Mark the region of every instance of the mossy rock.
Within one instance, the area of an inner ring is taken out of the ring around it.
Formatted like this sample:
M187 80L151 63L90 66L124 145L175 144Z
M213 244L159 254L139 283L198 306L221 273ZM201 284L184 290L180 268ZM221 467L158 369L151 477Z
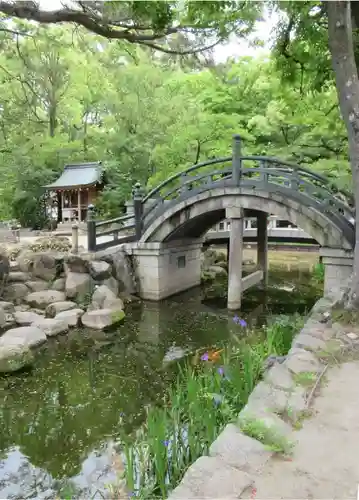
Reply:
M30 349L23 350L15 351L6 356L2 357L0 352L0 373L6 373L15 372L32 365L34 360L34 355Z

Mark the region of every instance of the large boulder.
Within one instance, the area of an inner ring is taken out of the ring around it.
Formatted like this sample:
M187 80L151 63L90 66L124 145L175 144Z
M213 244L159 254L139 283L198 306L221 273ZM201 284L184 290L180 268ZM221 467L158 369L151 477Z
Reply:
M10 313L14 312L14 304L12 302L8 301L0 301L0 308L4 310L5 312L9 312Z
M7 349L11 345L18 346L22 346L25 348L29 348L38 346L42 344L46 341L46 336L41 329L37 327L32 325L33 326L24 326L16 328L13 328L4 333L0 338L0 353L2 349Z
M93 310L104 309L120 310L124 310L124 306L123 301L114 294L112 290L110 290L106 285L102 285L97 287L92 297L91 306L89 309Z
M66 282L65 278L62 277L57 279L52 283L51 288L51 289L59 291L64 291L65 289L65 282Z
M49 305L56 302L64 302L66 299L65 295L63 292L52 290L45 290L43 291L35 292L31 293L25 297L25 302L32 307L41 309L45 309Z
M30 272L32 269L35 252L25 247L19 253L16 259L18 266L19 270L26 273Z
M11 271L8 276L8 277L7 281L10 283L22 283L26 282L29 278L29 275L26 273L19 271Z
M99 310L88 311L84 314L81 319L82 324L86 327L93 329L100 330L113 326L119 323L124 319L125 315L124 311L115 311L111 309L103 309Z
M28 347L17 344L9 344L0 347L0 373L5 373L14 372L29 366L31 366L34 360L34 356L32 352Z
M61 255L56 253L38 253L33 255L33 259L32 272L33 276L48 281L54 280L62 271L63 267L63 259Z
M32 293L33 292L34 292L46 290L50 288L49 283L43 280L37 280L33 281L26 281L26 285Z
M89 264L89 270L90 274L95 281L102 281L111 277L112 273L112 266L108 262L102 261L91 261Z
M32 308L29 305L25 304L19 304L14 306L14 311L17 312L23 312L28 311Z
M11 283L7 285L6 284L3 293L3 299L6 301L10 301L16 304L18 304L28 295L29 291L28 287L23 283Z
M35 277L48 281L53 280L61 270L63 266L63 260L61 255L53 251L51 252L37 252L29 248L23 248L17 257L17 261L19 270L25 273L30 273Z
M21 325L22 326L29 326L35 322L43 318L38 314L34 312L30 311L16 311L14 314L14 318L17 324Z
M125 292L128 294L133 294L137 292L136 286L136 282L133 270L131 264L130 258L124 250L120 249L110 254L106 255L100 258L112 264L113 270L113 274L119 284L119 292Z
M119 284L117 280L113 277L111 275L111 277L105 280L101 283L101 285L105 285L108 288L117 296L119 292Z
M79 308L63 311L59 313L55 316L55 319L58 319L64 322L70 327L75 327L79 325L80 324L80 320L84 312L83 310Z
M68 298L74 299L78 301L87 301L93 290L94 286L93 280L89 274L76 272L68 272L66 278L65 291L67 299Z
M69 332L68 331L68 323L62 319L58 318L41 318L32 325L39 328L47 336L45 337L50 337Z
M66 301L62 302L58 302L51 304L46 308L45 315L50 318L54 318L57 314L63 311L65 311L76 308L77 304L75 302L69 301Z
M66 272L81 273L89 273L90 261L90 257L86 254L80 254L82 255L74 254L70 254L65 257L64 261L65 263L65 268Z

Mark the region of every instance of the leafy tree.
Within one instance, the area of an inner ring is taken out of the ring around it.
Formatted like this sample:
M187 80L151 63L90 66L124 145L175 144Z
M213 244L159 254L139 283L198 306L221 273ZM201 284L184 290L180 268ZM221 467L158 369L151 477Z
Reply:
M280 87L273 68L269 67L270 84L266 87L266 82L259 78L261 86L254 79L254 68L238 68L247 87L236 76L228 79L230 72L223 67L212 83L211 92L199 91L201 105L197 109L202 123L214 123L210 116L203 117L203 112L220 116L221 127L229 131L232 125L230 115L237 112L240 116L238 121L253 139L251 148L266 151L273 144L278 151L284 151L301 160L311 158L318 168L345 168L345 138L340 124L335 124L333 117L337 116L332 83L334 74L340 109L347 133L356 212L359 208L359 82L358 76L359 40L356 30L359 25L359 3L348 0L327 2L307 1L269 2L265 4L285 12L278 26L275 52L278 69L295 88ZM0 1L0 10L4 15L24 20L33 20L43 24L75 23L102 37L119 40L167 53L191 54L206 49L227 38L230 33L245 37L253 28L254 22L260 17L263 6L260 2L135 2L74 2L72 7L64 7L55 11L44 11L34 2ZM120 158L128 168L123 170L132 178L135 171L143 179L148 179L153 172L160 179L162 174L153 171L153 156L161 166L160 155L169 151L165 132L158 129L150 138L142 136L141 144L130 141L143 123L137 123L130 111L119 114L115 106L116 123L109 127L110 132L125 131L126 140L121 138ZM195 159L202 154L207 138L197 129L195 134L186 140L186 147L180 146L179 158L171 160L174 167L188 161L196 150ZM0 27L5 34L13 40L20 36L33 36L33 25L16 22L14 27L9 25L4 18ZM359 221L358 217L353 286L349 306L359 307ZM233 103L232 97L237 91L246 96L253 87L261 100L261 109L243 99ZM131 161L139 151L140 165L138 169ZM223 132L215 133L211 130L217 147ZM197 111L192 115L192 111L187 123L193 126ZM6 114L13 103L11 98L2 111ZM108 102L108 121L112 120L113 111ZM4 142L9 142L8 131L3 129ZM297 112L293 113L293 103L299 104ZM113 159L117 154L106 150ZM253 115L248 119L249 109ZM179 150L177 143L171 145ZM318 102L320 109L314 110ZM97 123L96 132L101 128Z
M291 76L299 68L301 73L310 72L315 72L320 76L316 80L318 86L334 77L341 114L347 132L353 189L355 200L355 211L359 212L359 84L358 74L359 54L359 40L357 30L359 26L359 2L346 1L316 2L278 2L278 6L286 11L287 19L280 27L277 46L278 53L281 57L279 64L286 58L288 64L283 66ZM356 240L354 260L354 269L351 292L347 302L347 307L359 308L359 218L356 217Z

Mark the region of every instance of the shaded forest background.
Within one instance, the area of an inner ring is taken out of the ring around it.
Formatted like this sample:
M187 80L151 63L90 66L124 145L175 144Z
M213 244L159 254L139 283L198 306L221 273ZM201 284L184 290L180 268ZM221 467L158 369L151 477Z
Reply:
M136 180L150 188L175 172L212 157L231 154L231 135L238 132L242 136L244 153L264 154L308 165L315 171L331 177L340 187L351 188L351 177L347 154L347 134L339 112L336 90L332 78L327 76L318 86L318 71L296 71L289 75L283 72L284 64L278 64L278 52L274 49L268 57L254 58L243 56L217 65L209 53L178 57L121 41L112 41L90 33L79 27L60 25L37 25L18 21L25 36L0 32L0 219L17 218L24 225L32 225L37 217L39 201L45 185L57 177L66 163L86 161L103 161L109 182L99 202L98 208L102 216L118 215Z

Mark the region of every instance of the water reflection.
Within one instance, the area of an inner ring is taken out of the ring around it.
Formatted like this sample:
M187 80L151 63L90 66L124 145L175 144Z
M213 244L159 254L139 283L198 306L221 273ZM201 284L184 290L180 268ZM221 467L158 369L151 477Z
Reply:
M53 498L63 487L63 481L69 479L78 492L76 496L91 497L99 490L104 494L105 485L114 480L114 473L111 464L111 450L122 434L128 435L144 421L147 406L158 402L173 375L173 360L194 349L223 342L237 328L219 300L210 306L203 302L204 290L196 290L159 304L151 303L135 307L118 330L112 333L78 331L51 341L39 354L33 371L1 379L0 442L0 498ZM276 288L265 296L253 290L246 297L244 303L245 317L255 323L265 321L265 310L286 312L294 300L294 308L311 306L320 292L309 286L310 280L305 275L302 283L298 276L286 279L297 284L294 292L290 292ZM276 278L272 278L272 285L276 285ZM283 277L277 283L283 283Z

